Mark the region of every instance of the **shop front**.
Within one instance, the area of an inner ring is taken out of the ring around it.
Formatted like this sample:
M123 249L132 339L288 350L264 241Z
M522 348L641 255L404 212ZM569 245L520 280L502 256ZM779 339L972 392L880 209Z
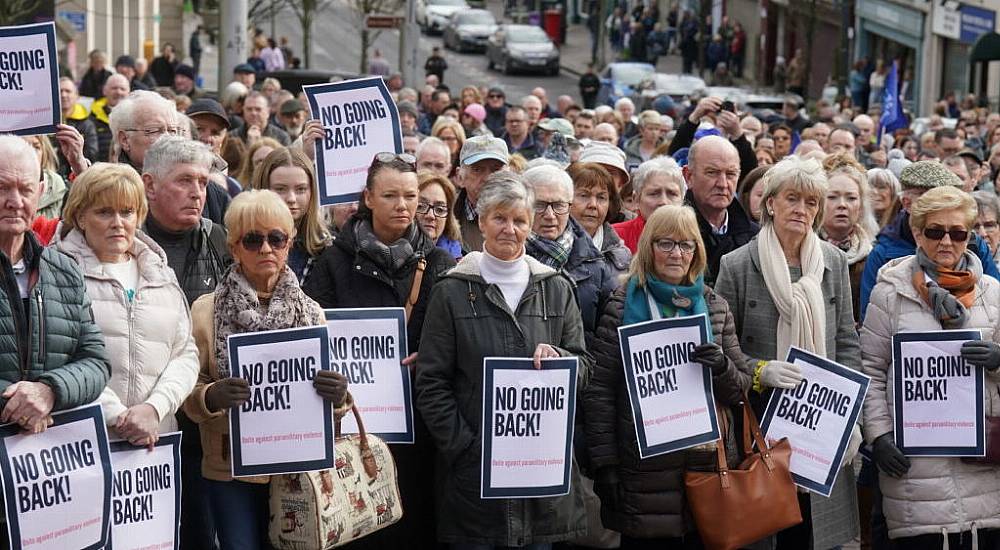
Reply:
M856 44L855 53L856 59L865 58L874 64L878 60L883 60L888 67L894 61L899 62L898 69L902 81L911 83L906 88L906 101L909 108L922 105L922 87L916 84L922 82L924 77L925 13L909 5L882 0L858 0L856 7Z

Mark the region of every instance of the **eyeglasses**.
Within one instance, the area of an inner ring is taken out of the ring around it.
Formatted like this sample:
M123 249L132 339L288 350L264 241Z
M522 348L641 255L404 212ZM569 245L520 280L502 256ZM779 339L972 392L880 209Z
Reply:
M502 94L490 94L486 97L493 99L500 98L498 99L503 99L505 96Z
M240 242L245 249L252 252L259 252L266 241L272 250L283 250L288 245L289 237L287 234L279 230L272 230L266 236L258 232L249 232L244 235Z
M1000 223L993 221L988 221L990 222L977 223L973 226L973 230L977 232L982 231L990 232L995 231L1000 227Z
M969 231L957 229L947 230L939 228L932 228L928 227L923 230L924 237L934 241L942 240L946 234L950 237L951 241L956 242L963 242L967 240L969 235Z
M680 253L686 255L693 254L696 246L695 242L691 240L677 241L670 239L661 239L654 241L654 246L661 252L668 254L674 251L675 249L679 249Z
M392 165L393 168L404 171L416 171L416 157L407 153L380 152L375 155L372 164L371 168L376 168L383 165Z
M432 205L432 204L424 202L419 202L416 209L416 213L422 215L426 214L429 211L433 212L434 217L445 218L449 215L449 209L447 205L439 204Z
M557 201L550 202L544 201L536 201L534 205L534 211L538 214L544 214L550 207L555 215L563 215L569 213L570 204L569 202Z
M178 135L180 132L180 128L176 126L168 126L170 127L148 128L127 128L126 131L133 132L142 132L147 138L151 138L159 136L165 133L172 135Z

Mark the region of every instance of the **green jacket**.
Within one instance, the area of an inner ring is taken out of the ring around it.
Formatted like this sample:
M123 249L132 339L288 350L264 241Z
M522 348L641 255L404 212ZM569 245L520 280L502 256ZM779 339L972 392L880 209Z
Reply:
M64 410L91 403L99 397L110 377L110 367L106 354L102 332L95 323L83 277L77 265L68 257L53 248L43 248L29 231L25 238L24 258L29 274L29 298L21 301L13 268L5 254L0 254L3 290L0 294L0 393L12 384L21 381L41 382L50 386L55 394L55 410ZM6 404L6 399L0 398L0 411Z
M485 283L479 271L480 252L472 252L441 278L433 290L423 325L416 380L416 402L438 449L438 539L447 543L469 543L516 547L530 544L568 540L586 534L583 497L579 489L579 477L575 462L571 493L562 497L526 499L480 499L480 475L482 430L483 357L531 357L538 344L547 343L557 348L562 355L580 357L578 394L582 392L590 373L591 357L585 350L583 321L569 280L525 254L531 273L529 283L514 313L509 309L498 286Z

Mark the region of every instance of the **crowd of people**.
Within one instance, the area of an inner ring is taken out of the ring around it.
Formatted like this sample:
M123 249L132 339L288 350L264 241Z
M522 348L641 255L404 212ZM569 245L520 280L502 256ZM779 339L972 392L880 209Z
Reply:
M224 342L232 334L324 324L323 308L406 307L409 356L402 361L415 376L416 444L391 446L398 470L404 517L349 548L700 548L684 491L684 471L713 467L718 445L735 469L744 449L728 439L651 458L640 459L620 351L618 328L656 318L707 314L712 335L691 357L711 372L715 400L729 416L747 399L760 412L774 388L794 388L803 380L800 368L783 360L793 345L869 375L873 381L831 496L799 494L803 522L760 541L753 548L837 548L859 537L873 548L997 548L1000 542L1000 470L957 458L904 457L893 440L892 335L902 330L978 329L984 337L961 348L965 361L986 368L985 411L1000 407L1000 273L997 269L1000 205L995 184L1000 172L1000 115L969 107L951 129L937 116L924 135L880 135L871 116L821 102L808 114L792 99L767 122L708 96L674 116L636 108L630 99L588 109L568 94L550 101L543 87L522 98L508 98L502 87L447 87L435 71L416 89L394 73L384 77L398 109L404 152L381 152L372 159L360 202L320 207L313 158L324 129L297 97L251 64L237 66L216 100L196 88L187 68L157 58L146 73L127 59L102 76L99 54L82 82L59 81L64 122L52 136L0 136L0 263L4 275L1 418L35 434L49 427L54 412L98 401L112 436L142 447L179 428L183 437L182 548L267 549L268 477L231 477L227 412L249 398L248 383L231 372ZM480 499L483 357L574 357L581 361L573 475L569 495L537 499ZM314 388L342 416L353 406L346 377L322 370ZM141 81L171 70L170 85L142 90ZM89 110L78 101L81 93L97 98ZM857 454L867 442L871 458Z

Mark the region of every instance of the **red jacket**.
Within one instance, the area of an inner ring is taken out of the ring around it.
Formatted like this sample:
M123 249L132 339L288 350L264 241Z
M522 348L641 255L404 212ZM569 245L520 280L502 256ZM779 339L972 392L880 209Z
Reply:
M625 246L631 251L633 255L636 253L639 238L644 228L645 224L644 218L640 215L633 219L628 221L613 224L612 227L622 240Z
M43 246L48 246L54 235L61 218L49 219L39 215L32 223L32 230L35 234Z

